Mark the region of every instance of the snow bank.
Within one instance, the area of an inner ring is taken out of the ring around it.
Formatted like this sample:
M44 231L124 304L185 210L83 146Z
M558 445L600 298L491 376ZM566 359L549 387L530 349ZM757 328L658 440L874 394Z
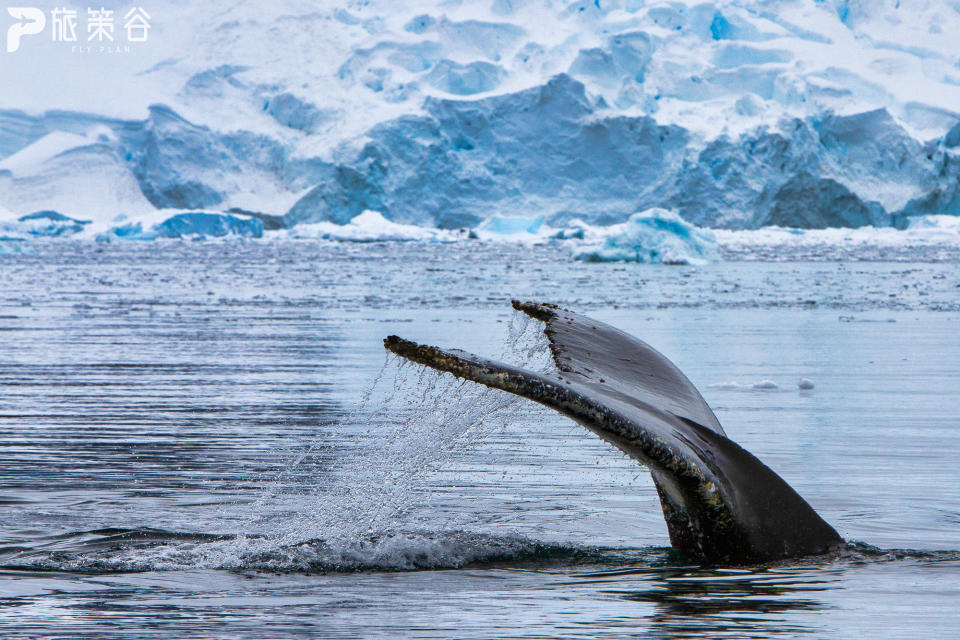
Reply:
M603 230L603 240L598 244L587 244L575 254L577 259L596 262L605 261L626 261L671 264L703 264L718 259L713 234L683 221L676 213L662 209L651 209L633 215L624 223L610 226Z

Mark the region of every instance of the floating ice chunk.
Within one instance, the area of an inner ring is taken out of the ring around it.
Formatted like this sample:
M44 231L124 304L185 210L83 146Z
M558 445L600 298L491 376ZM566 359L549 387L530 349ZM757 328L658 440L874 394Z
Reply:
M73 235L82 231L91 222L87 220L78 220L51 210L44 210L23 216L18 219L18 227L26 234L39 237L56 237Z
M960 233L960 216L950 215L930 215L926 216L920 216L910 219L906 229L915 231L926 230L936 230L951 231L955 233Z
M352 242L413 241L448 242L459 237L456 232L396 223L387 219L379 212L367 210L345 224L338 224L330 222L321 222L309 224L301 224L287 231L279 232L285 237L300 239L319 239Z
M757 382L744 384L734 381L721 382L709 384L707 387L724 390L774 390L779 388L778 384L771 380L763 380Z
M544 222L544 215L530 216L506 216L494 215L483 221L475 230L479 236L530 234L538 234Z
M814 383L808 378L801 378L798 383L798 388L802 390L810 390L815 387Z
M263 234L263 221L254 217L240 217L229 214L202 211L177 213L151 225L149 220L130 221L112 228L106 233L97 236L98 241L127 240L135 240L146 241L161 238L198 238L234 236L260 238ZM162 211L157 215L165 215Z
M605 235L599 245L586 245L576 255L577 259L589 261L628 261L671 264L704 264L718 259L714 236L710 231L696 227L681 219L675 212L658 208L654 208L634 214L624 223L612 225L604 230Z
M569 240L573 239L577 240L581 240L585 239L589 229L592 228L588 225L576 224L571 224L556 232L553 237L559 240Z
M735 381L728 381L724 382L710 383L707 388L719 389L724 390L735 390L744 388L744 386L739 383Z
M20 241L36 237L66 237L82 232L90 220L78 220L52 210L45 210L36 212L14 219L10 219L9 215L0 215L0 240L15 240ZM2 218L9 218L3 222Z
M180 213L171 217L154 227L160 237L177 238L188 236L202 236L221 237L230 235L260 238L263 234L263 222L256 218L242 218L228 214L201 212Z

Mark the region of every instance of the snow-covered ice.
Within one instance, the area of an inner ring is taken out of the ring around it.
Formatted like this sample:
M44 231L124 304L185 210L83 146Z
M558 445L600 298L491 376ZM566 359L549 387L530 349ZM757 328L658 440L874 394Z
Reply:
M337 224L329 222L303 223L288 230L278 231L275 236L293 239L312 239L354 242L395 241L416 241L447 242L465 238L465 234L437 229L399 224L386 219L379 212L367 210L355 217L345 224Z
M122 241L149 241L161 238L194 239L232 237L246 237L259 238L263 236L263 223L259 218L228 214L212 211L163 211L150 217L150 220L128 220L123 217L115 221L109 231L95 236L99 242Z
M625 224L638 211L663 207L699 228L717 229L719 244L759 242L761 236L725 236L730 230L784 228L827 229L798 235L769 230L780 241L896 242L937 236L954 243L956 229L935 216L960 215L960 9L945 0L786 1L494 0L485 3L369 0L283 1L268 4L219 0L188 6L167 1L152 6L152 38L125 55L74 54L49 38L25 38L16 63L0 66L0 218L10 224L41 210L90 222L79 235L112 234L140 223L140 238L175 213L206 212L248 221L230 210L256 213L299 237L437 239L447 232L409 229L473 230L479 238L534 241L549 233L588 235L588 228ZM358 220L374 210L384 221Z
M684 221L674 212L662 209L652 209L632 215L626 222L605 227L602 239L597 243L588 243L581 247L576 254L577 259L592 261L627 261L670 264L703 264L718 258L713 234L709 230L700 229Z

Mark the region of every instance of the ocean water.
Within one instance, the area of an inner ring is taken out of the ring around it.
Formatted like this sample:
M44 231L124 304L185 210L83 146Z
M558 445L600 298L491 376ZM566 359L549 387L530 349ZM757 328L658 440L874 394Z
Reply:
M215 242L114 245L64 242L38 245L34 255L0 256L0 638L487 638L758 637L888 638L960 635L960 270L955 251L831 254L827 251L731 253L726 261L701 267L578 263L557 246L522 247L503 244ZM570 421L534 405L387 358L380 341L390 334L538 366L547 364L537 323L514 317L510 298L557 302L638 335L669 356L698 386L731 437L756 454L798 490L853 545L842 554L759 567L703 568L672 552L648 472Z

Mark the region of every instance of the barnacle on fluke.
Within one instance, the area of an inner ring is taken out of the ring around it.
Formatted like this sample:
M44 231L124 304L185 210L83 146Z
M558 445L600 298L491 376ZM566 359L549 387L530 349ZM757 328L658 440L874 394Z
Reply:
M695 387L672 362L644 342L614 328L553 305L514 301L514 308L544 323L558 373L537 373L456 350L421 345L392 335L384 340L385 347L401 357L456 376L534 400L567 415L651 469L673 545L692 558L709 564L739 564L825 553L842 545L843 539L786 482L754 456L727 437L718 420Z

